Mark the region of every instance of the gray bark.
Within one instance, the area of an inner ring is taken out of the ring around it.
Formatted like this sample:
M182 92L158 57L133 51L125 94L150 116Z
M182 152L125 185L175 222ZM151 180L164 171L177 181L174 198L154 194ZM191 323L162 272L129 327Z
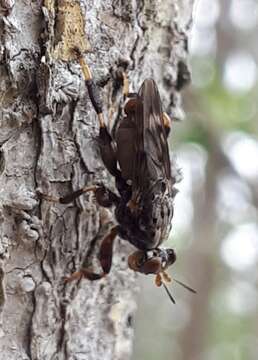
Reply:
M175 118L182 118L182 113L178 91L188 80L188 71L184 66L187 54L187 38L190 25L193 0L135 1L109 0L103 1L47 0L43 1L21 0L0 0L0 80L1 125L0 142L0 210L1 214L0 261L0 359L45 359L103 359L128 359L131 353L133 332L132 323L136 307L135 300L135 275L127 267L127 255L132 249L131 245L118 239L115 246L115 253L111 274L101 281L92 283L86 280L69 284L64 284L63 277L79 269L83 260L94 261L102 234L114 221L112 213L99 209L91 195L86 195L69 205L58 205L37 199L36 189L57 196L64 195L80 187L102 181L112 187L113 181L104 169L97 150L96 139L98 132L96 116L89 101L79 66L68 50L75 45L83 51L98 83L102 88L106 118L108 113L112 125L121 107L122 93L114 88L117 72L126 61L129 65L128 72L132 85L131 90L137 90L143 79L150 76L157 80L164 103L164 109ZM92 251L94 238L96 243Z

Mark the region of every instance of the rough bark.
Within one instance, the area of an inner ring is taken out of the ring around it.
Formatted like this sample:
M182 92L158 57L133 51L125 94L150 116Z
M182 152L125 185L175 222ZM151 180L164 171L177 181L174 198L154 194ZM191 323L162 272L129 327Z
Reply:
M102 91L106 112L112 125L121 111L121 80L118 73L126 67L132 84L132 89L137 89L143 79L149 76L154 77L160 88L165 110L176 118L183 117L178 92L190 78L186 64L187 38L190 25L193 0L136 1L110 0L103 1L47 0L43 1L21 0L0 0L0 7L0 80L1 125L0 142L0 190L1 231L0 244L0 359L45 359L103 359L128 359L131 352L133 331L132 324L135 308L135 276L127 267L126 257L132 246L118 239L115 246L115 255L111 274L101 281L92 283L86 280L66 285L62 277L78 269L83 260L94 261L101 236L114 220L112 214L100 210L91 195L82 197L70 205L55 205L38 199L36 189L55 195L63 195L84 185L103 181L112 186L112 180L105 171L99 157L96 141L98 125L82 80L80 68L68 50L74 45L87 52L86 58Z

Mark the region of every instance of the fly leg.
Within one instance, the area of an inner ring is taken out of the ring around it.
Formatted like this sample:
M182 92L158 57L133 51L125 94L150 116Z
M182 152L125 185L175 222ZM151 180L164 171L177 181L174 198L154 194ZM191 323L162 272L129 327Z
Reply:
M67 204L74 201L77 198L83 194L89 192L93 192L99 205L103 206L104 207L110 207L115 204L119 201L119 197L114 193L103 185L99 185L101 186L91 186L82 188L63 197L55 197L38 192L38 194L41 198L52 202L64 204Z
M123 73L123 94L124 98L128 97L129 93L129 82L127 74L124 71Z
M66 277L65 280L66 282L70 282L77 279L86 278L91 281L98 280L106 276L110 271L112 263L113 249L114 241L118 233L119 226L116 226L111 229L109 234L104 238L101 244L99 253L98 258L103 272L98 274L94 272L89 268L82 267L79 271L73 273L70 277Z
M94 81L90 70L81 53L76 49L75 51L77 55L83 74L88 91L91 102L93 107L97 114L99 122L100 128L105 128L105 125L103 113L103 107L102 100L99 93L98 89Z
M104 121L103 108L98 89L96 85L93 80L92 74L81 53L75 50L80 63L85 81L88 91L90 99L95 110L98 116L100 126L99 135L99 146L102 160L105 166L110 173L115 177L117 186L123 182L122 189L118 186L119 193L131 192L127 189L128 185L123 181L121 170L118 167L118 155L117 155L119 151L117 143L113 139L108 130ZM134 111L136 105L136 99L139 103L138 95L135 93L129 93L129 82L125 73L123 73L123 91L124 97L129 98L129 100L126 104L125 111L128 115L130 111Z
M94 81L90 70L81 53L75 50L80 64L88 91L89 96L93 107L98 117L100 127L99 134L99 144L102 160L105 166L110 173L114 176L119 176L120 172L117 167L117 160L114 141L109 133L105 124L103 112L103 106L99 91Z

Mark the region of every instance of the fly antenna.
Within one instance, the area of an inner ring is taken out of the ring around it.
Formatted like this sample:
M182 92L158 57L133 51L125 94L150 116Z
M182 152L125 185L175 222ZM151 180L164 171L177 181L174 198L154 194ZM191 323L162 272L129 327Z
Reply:
M173 279L174 281L189 291L196 294L198 292L189 286L178 280L174 278Z
M168 288L167 287L163 281L162 284L164 287L166 291L166 292L173 304L176 304L175 300L172 295Z

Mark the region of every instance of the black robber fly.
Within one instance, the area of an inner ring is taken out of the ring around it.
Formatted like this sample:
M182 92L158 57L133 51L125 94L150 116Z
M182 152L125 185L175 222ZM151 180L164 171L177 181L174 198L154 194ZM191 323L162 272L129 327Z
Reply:
M100 128L99 133L99 144L102 160L109 173L114 177L118 195L103 185L99 185L82 188L62 198L56 198L40 194L45 199L66 204L83 194L90 191L94 192L98 204L105 207L114 207L117 224L102 241L98 257L102 268L102 273L96 273L87 268L82 268L70 276L67 281L83 277L92 280L100 279L110 272L111 266L114 240L117 235L133 244L138 249L128 257L128 264L130 269L145 274L154 274L157 287L163 285L171 300L175 302L165 283L172 280L166 272L167 268L175 262L176 255L174 250L159 247L168 237L171 227L174 207L173 202L176 193L175 184L175 178L171 173L171 168L167 138L170 130L171 119L162 109L162 105L157 85L153 79L145 79L138 93L128 93L128 78L123 74L124 84L123 90L125 99L124 115L117 127L113 138L105 125L101 101L98 90L92 78L91 72L80 53L77 53L79 59L92 104L98 116ZM174 280L192 292L196 292L184 284L174 279Z

